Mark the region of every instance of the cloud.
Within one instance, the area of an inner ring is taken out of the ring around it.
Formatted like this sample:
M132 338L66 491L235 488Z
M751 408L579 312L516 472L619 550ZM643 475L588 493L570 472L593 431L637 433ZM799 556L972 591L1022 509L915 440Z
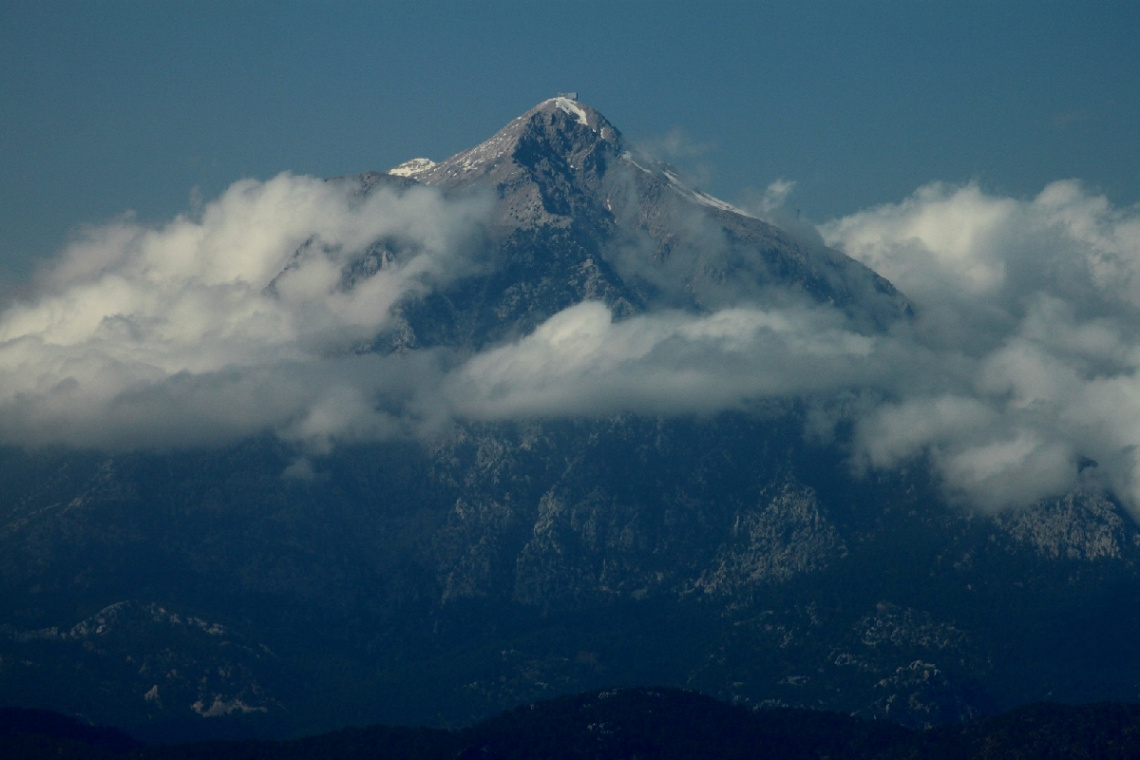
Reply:
M197 445L273 429L290 439L327 440L330 435L375 436L393 423L375 411L374 394L399 395L407 376L424 370L424 361L352 355L390 322L393 305L409 294L425 292L471 271L478 260L468 249L488 206L477 200L445 200L436 191L418 187L398 194L384 189L362 196L347 184L283 174L266 182L240 181L194 217L180 217L160 228L145 227L128 218L87 231L40 280L33 295L0 314L0 441L27 444L58 442L88 446Z
M778 223L788 216L786 203L795 190L796 181L777 179L768 185L763 192L752 191L747 193L742 208L749 213L757 217L774 223ZM789 216L795 217L794 213Z
M127 218L87 231L20 301L0 313L0 442L29 445L59 443L116 449L209 445L268 431L297 444L302 454L289 476L313 477L311 460L342 442L436 435L457 419L494 421L612 414L709 415L771 399L807 398L813 407L812 430L826 432L843 419L854 432L848 444L855 467L888 469L920 456L936 467L948 494L983 510L1025 504L1085 484L1106 486L1140 514L1140 208L1120 208L1073 181L1054 182L1032 200L995 196L976 186L928 185L899 203L883 205L811 229L805 220L792 231L813 246L832 245L886 275L914 302L915 319L885 331L856 326L837 309L774 296L765 289L727 286L705 293L702 311L681 307L669 289L697 287L669 281L669 266L648 269L637 246L616 249L612 265L659 288L657 307L616 318L601 302L579 303L554 315L525 337L464 357L443 348L381 355L370 350L402 299L439 290L487 265L479 235L490 210L485 198L446 198L428 187L358 194L347 184L286 175L265 182L241 181L191 215L151 228ZM706 256L727 256L722 230L681 219L686 242ZM764 213L776 216L793 186L781 181L765 195Z
M744 405L754 399L803 396L862 382L876 372L875 339L846 330L835 312L810 308L766 310L757 306L728 307L704 316L670 309L615 322L605 305L589 301L561 311L520 342L486 351L450 374L443 392L461 416L492 419L610 414L625 411L652 414L707 414Z
M1140 439L1140 261L1140 208L1118 208L1073 180L1050 184L1032 201L996 197L971 184L960 188L937 184L922 188L901 203L881 206L823 225L826 241L876 269L912 297L917 308L911 351L902 346L898 355L912 356L911 371L927 364L925 379L889 391L885 401L858 419L858 449L865 464L885 468L923 452L931 457L950 490L975 505L992 508L1029 503L1092 478L1110 487L1140 513L1140 471L1135 452Z
M699 159L714 150L715 143L695 141L681 129L675 127L665 134L638 139L633 147L636 153L654 162L662 162L668 165L671 170L679 174L682 180L690 187L701 188L705 187L711 182L713 175L713 166Z
M881 206L823 225L817 235L890 278L915 302L916 318L885 333L862 332L832 309L767 301L755 292L701 314L664 308L616 321L601 304L581 304L564 311L515 344L491 349L448 374L442 392L455 415L486 419L587 415L629 411L650 414L707 414L770 398L808 397L818 410L812 421L817 430L844 418L853 424L852 459L859 467L886 468L923 456L937 469L950 496L987 510L1027 504L1081 485L1110 487L1135 511L1140 512L1140 288L1140 208L1120 209L1073 181L1052 183L1030 201L988 194L976 185L923 187L900 203ZM791 189L783 184L773 189L773 205Z

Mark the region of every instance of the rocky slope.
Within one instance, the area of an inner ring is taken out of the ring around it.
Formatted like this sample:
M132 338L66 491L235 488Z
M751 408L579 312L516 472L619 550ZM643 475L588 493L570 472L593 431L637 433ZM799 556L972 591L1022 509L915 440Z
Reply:
M815 302L837 305L867 325L881 327L909 314L909 305L890 283L854 260L823 246L804 242L717 199L685 186L670 166L637 153L605 118L587 105L556 97L523 114L482 144L437 164L421 158L392 170L400 176L459 193L490 193L494 199L488 270L481 276L468 278L450 292L403 305L400 324L389 339L400 345L481 345L524 334L557 311L585 300L601 300L620 318L658 305L703 310L760 297L773 302L805 296ZM356 178L366 192L379 183L376 173Z

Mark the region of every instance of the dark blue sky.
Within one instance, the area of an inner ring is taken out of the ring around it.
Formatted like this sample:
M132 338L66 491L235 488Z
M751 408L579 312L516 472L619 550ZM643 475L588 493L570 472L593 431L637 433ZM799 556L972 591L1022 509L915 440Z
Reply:
M558 91L575 90L634 140L655 141L676 130L688 140L674 161L701 177L707 191L738 203L780 177L798 183L790 203L817 222L901 198L929 181L977 182L995 192L1029 198L1050 181L1075 176L1123 207L1140 202L1140 3L1128 2L505 2L191 2L0 0L0 285L10 289L29 272L29 262L58 252L73 229L130 211L157 223L192 208L192 195L209 200L239 177L267 178L283 170L325 176L389 167L417 155L441 159L489 136L510 119Z

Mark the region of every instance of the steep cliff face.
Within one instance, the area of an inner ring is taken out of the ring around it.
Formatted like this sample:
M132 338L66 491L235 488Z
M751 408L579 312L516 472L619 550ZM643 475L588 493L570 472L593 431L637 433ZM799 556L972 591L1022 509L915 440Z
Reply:
M802 574L820 571L847 552L843 540L814 491L788 474L780 476L773 470L790 466L786 458L753 457L758 448L776 447L787 432L788 421L723 420L720 425L620 417L601 421L570 424L535 424L511 430L495 426L470 431L438 454L437 467L460 469L452 478L463 486L438 535L435 555L445 603L466 597L508 600L547 612L625 600L687 597L695 593L722 599L778 584Z

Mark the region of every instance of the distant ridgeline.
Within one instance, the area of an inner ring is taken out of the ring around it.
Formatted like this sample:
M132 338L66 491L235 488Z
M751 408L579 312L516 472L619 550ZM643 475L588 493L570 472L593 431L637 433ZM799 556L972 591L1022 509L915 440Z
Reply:
M767 760L865 760L1023 758L1097 758L1101 760L1131 760L1140 756L1140 705L1102 704L1077 707L1040 703L992 717L926 731L907 729L886 721L871 721L828 712L786 708L746 709L691 692L666 689L617 689L560 698L518 708L468 728L453 730L377 726L346 729L319 736L282 741L220 741L189 744L142 744L115 730L90 727L56 713L12 708L0 709L0 756L8 760L41 760L48 758L159 760L292 759L382 757L386 760L441 760L489 758L500 760L639 758L643 760L743 760L761 757Z

